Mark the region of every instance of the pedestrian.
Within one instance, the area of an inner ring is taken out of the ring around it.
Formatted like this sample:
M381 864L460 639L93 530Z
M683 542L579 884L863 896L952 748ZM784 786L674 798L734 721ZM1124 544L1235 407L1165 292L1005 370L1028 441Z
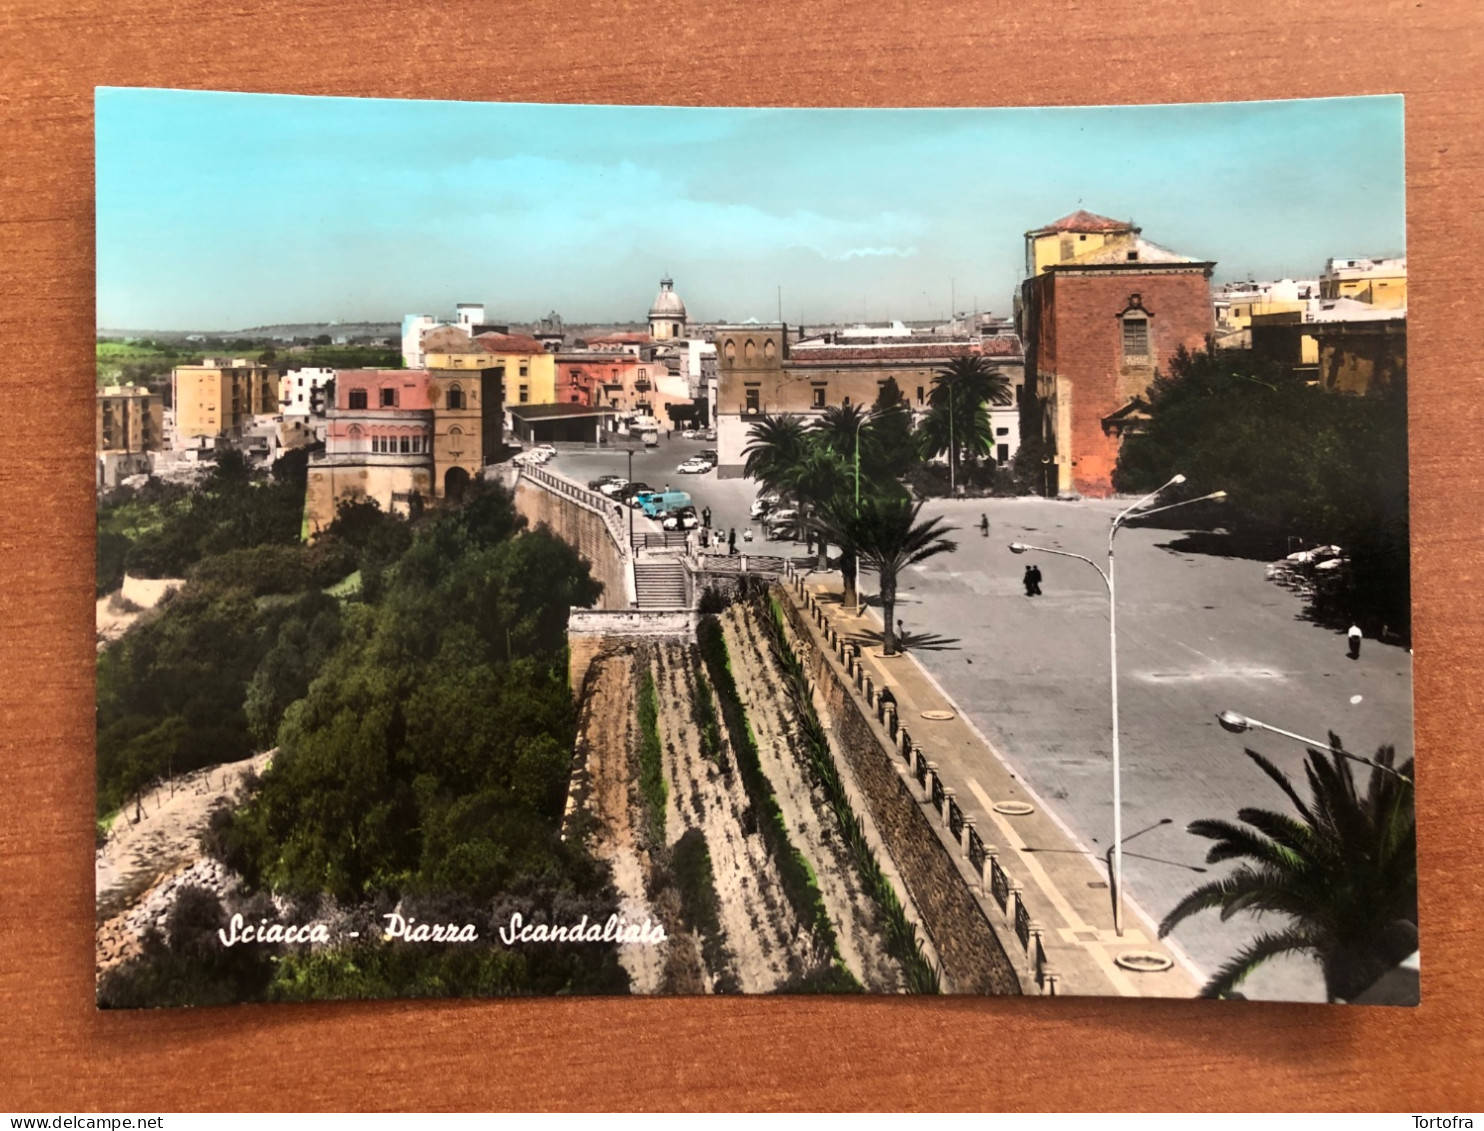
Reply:
M898 640L897 641L899 649L905 649L905 630L902 618L898 618L896 623Z
M979 525L982 536L986 538L989 536L989 522L986 514L982 513Z
M734 527L729 530L727 542L728 542L728 555L736 555L736 531Z
M1023 582L1027 597L1041 595L1040 585L1041 573L1036 565L1028 565L1024 573Z
M702 517L703 527L709 529L711 525L712 512L708 505L703 508Z
M1349 657L1353 660L1359 659L1362 637L1362 632L1358 625L1352 624L1348 630L1347 635L1349 650Z

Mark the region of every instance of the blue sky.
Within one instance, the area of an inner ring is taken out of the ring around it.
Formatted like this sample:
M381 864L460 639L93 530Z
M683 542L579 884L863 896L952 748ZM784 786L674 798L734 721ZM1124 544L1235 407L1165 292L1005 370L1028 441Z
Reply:
M399 319L408 311L450 317L456 301L485 302L491 321L525 322L555 309L570 321L642 320L666 271L696 319L776 318L780 285L785 319L794 322L933 318L974 305L1007 315L1024 266L1023 233L1079 208L1141 224L1146 239L1217 263L1215 279L1317 275L1329 256L1404 254L1403 110L1400 97L1175 106L980 110L796 110L557 106L327 98L100 88L96 97L98 325L118 329L237 329L278 322Z

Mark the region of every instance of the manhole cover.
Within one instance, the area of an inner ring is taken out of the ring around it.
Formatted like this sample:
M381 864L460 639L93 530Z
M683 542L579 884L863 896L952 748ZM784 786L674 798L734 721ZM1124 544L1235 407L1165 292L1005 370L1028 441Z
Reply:
M1119 954L1114 959L1116 965L1124 969L1136 972L1160 972L1170 969L1174 962L1165 955L1154 952L1142 951L1132 951Z
M955 718L954 712L945 710L930 710L921 712L921 717L925 719L937 721L946 721Z
M1024 816L1034 813L1034 807L1027 803L1015 801L1004 801L993 804L994 811L1003 815L1016 816Z

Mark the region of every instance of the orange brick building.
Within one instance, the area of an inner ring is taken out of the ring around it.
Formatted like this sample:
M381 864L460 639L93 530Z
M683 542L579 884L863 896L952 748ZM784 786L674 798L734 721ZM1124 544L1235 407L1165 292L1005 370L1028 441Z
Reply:
M1022 419L1023 434L1041 439L1046 470L1045 493L1104 497L1113 493L1112 476L1123 435L1146 421L1147 393L1156 371L1166 372L1178 348L1201 349L1215 325L1209 282L1215 263L1183 256L1143 239L1136 226L1080 211L1026 235L1028 266L1035 272L1021 286L1019 321L1025 347L1026 385L1031 390Z

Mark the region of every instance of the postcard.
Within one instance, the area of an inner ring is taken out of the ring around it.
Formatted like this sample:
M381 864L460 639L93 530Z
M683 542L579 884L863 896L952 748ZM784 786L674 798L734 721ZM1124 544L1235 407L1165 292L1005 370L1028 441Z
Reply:
M105 1009L411 996L786 993L1161 997L1414 1005L1420 996L1410 641L1403 111L1401 98L1043 109L720 109L415 102L108 88L97 91L97 1003Z

